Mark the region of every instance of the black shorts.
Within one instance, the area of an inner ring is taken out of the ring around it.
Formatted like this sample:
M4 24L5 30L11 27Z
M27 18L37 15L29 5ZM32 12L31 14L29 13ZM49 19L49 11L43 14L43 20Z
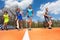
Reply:
M45 22L49 22L50 18L46 17L43 18L45 18Z
M27 16L29 19L31 17L32 19L32 16Z

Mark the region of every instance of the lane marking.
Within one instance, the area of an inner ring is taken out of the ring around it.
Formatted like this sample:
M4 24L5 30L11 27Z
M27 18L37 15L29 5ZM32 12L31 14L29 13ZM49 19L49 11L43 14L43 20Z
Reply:
M27 28L26 30L23 38L23 40L30 40Z

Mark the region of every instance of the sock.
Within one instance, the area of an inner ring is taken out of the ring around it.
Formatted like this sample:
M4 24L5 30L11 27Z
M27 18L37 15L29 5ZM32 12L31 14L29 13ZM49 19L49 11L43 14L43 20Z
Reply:
M51 27L50 25L49 27Z

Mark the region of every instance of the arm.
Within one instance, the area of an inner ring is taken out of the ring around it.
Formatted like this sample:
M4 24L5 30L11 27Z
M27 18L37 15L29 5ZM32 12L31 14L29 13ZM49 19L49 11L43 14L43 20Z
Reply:
M23 17L23 11L20 12Z
M49 17L51 17L49 15L45 14L43 15Z
M15 20L17 20L17 16L18 14L16 12Z
M15 19L16 21L17 19L17 15Z
M4 18L4 11L2 9L3 14L2 17L2 21Z
M27 9L26 16L28 16L28 11Z
M10 15L8 15L9 19L11 18Z
M34 11L32 9L32 16L34 16Z

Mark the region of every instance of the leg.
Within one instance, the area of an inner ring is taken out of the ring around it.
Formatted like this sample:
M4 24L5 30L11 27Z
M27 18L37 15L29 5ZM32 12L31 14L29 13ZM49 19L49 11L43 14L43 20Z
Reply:
M23 29L22 24L22 20L20 20L19 25L21 26L18 26L22 28L20 29Z
M8 30L7 27L8 23L7 22L5 27L7 31Z
M3 31L5 28L5 24L4 22L2 29Z
M49 25L49 29L51 29L52 22L51 19L48 23Z
M32 19L30 19L29 27L31 28L32 23Z
M48 18L47 17L43 17L45 18L44 24L44 28L46 28L48 25Z
M4 23L3 27L4 25L4 29L8 30L7 29L7 24L9 23Z
M17 27L19 30L19 20L17 20Z
M47 26L47 22L44 21L43 24L44 28L48 27Z
M32 20L30 17L29 21L28 25L29 23L29 30L31 30Z

